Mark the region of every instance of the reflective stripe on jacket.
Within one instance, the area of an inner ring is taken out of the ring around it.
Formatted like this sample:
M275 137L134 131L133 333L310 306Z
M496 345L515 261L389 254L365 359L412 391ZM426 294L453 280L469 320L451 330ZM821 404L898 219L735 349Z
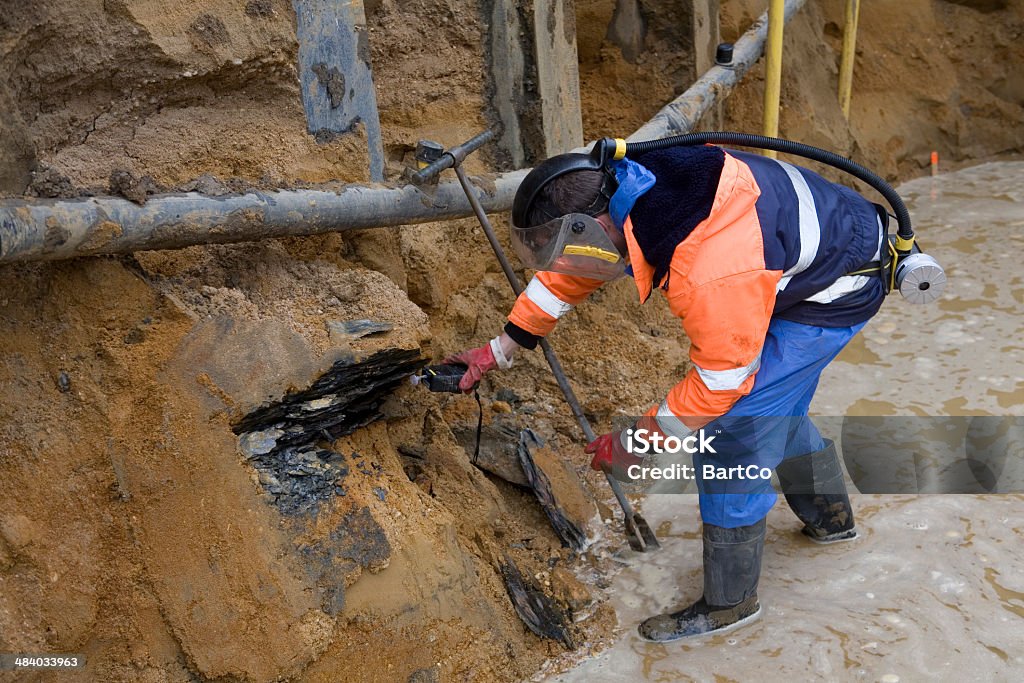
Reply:
M525 290L518 298L509 316L509 321L533 335L542 337L551 332L558 320L576 305L584 300L603 283L599 280L543 271L535 274Z

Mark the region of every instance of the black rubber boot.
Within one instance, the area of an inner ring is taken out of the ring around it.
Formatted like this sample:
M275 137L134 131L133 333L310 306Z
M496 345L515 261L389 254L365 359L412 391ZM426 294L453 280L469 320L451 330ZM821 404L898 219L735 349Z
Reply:
M757 591L765 538L765 519L752 525L729 529L704 523L703 529L704 595L700 600L678 612L662 614L645 620L638 627L639 635L649 641L664 642L692 636L728 631L756 618L760 612Z
M786 459L776 469L787 503L804 525L802 532L811 540L821 544L826 544L852 540L857 537L853 512L834 442L827 439L825 448L819 451Z

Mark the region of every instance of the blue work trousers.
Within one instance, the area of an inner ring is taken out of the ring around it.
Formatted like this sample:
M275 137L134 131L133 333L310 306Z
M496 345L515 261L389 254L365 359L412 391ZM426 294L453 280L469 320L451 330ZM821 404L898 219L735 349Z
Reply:
M761 362L751 393L739 400L728 413L705 427L706 434L717 434L714 443L716 453L699 453L694 456L699 494L700 512L705 523L728 528L750 525L764 518L775 503L777 495L769 480L759 476L749 478L735 475L737 465L745 472L772 470L784 459L821 450L825 446L822 437L808 416L808 409L822 371L866 323L840 328L827 328L774 319L770 323L761 357ZM712 465L718 473L731 471L732 475L724 478L704 478L705 465Z

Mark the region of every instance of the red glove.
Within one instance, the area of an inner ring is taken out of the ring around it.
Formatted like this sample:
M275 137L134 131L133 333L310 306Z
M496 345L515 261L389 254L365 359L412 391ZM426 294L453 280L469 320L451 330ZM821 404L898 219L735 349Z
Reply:
M622 479L622 473L627 472L629 466L633 464L642 464L644 460L642 456L633 454L622 445L622 437L625 430L621 430L598 437L586 447L585 453L594 455L591 461L591 467L595 470L612 473L613 468L620 468L615 470L615 477ZM659 431L655 418L648 416L643 416L632 427L632 429L644 428L651 432Z
M467 366L467 370L459 384L459 389L466 393L472 391L486 373L499 367L489 343L480 347L467 350L443 359L442 364L461 364Z
M632 457L621 444L621 430L599 436L585 448L585 454L594 454L590 464L592 469L599 471L611 472L614 462L618 461L621 466L623 456Z

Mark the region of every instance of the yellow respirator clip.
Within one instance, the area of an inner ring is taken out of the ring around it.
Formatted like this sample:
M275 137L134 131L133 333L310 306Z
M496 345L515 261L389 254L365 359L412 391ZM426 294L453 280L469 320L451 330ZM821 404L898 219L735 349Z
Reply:
M605 250L595 246L573 245L567 245L562 252L564 255L583 256L597 258L611 263L615 263L619 261L621 257L618 253Z
M615 138L616 148L612 159L617 161L625 158L626 154L626 140L619 138Z
M907 253L912 250L915 240L913 236L909 238L904 238L897 234L894 241L896 250L903 253Z

